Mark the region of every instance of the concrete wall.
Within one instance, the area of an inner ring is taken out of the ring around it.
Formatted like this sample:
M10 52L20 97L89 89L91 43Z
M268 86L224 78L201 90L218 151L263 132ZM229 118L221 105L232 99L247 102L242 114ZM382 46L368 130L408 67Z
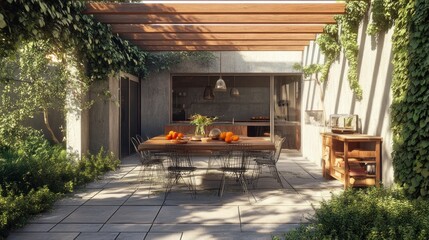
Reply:
M392 78L393 67L391 63L392 57L392 47L391 38L393 31L392 29L386 34L377 39L366 34L366 28L368 24L368 19L365 19L360 28L358 40L359 42L359 82L363 90L363 98L360 102L356 100L349 86L347 75L348 66L343 52L331 68L328 81L322 87L325 92L323 103L320 99L320 89L314 80L303 80L303 119L305 119L305 110L325 110L325 121L329 120L329 114L359 114L359 128L362 133L381 136L383 137L382 153L382 177L384 184L389 185L393 183L393 172L391 155L392 149L392 134L390 128L390 118L389 107L392 101L392 94L390 89ZM316 163L321 164L321 141L320 132L329 131L326 127L313 124L303 124L302 135L302 151L305 156ZM305 50L304 55L303 64L308 65L314 63L323 63L323 55L321 55L317 45L313 43Z
M169 72L154 73L143 80L141 86L142 90L142 136L155 136L163 133L164 125L168 124L170 120L170 105L171 99L170 86L171 82L170 78L172 74L200 73L209 74L217 74L220 70L220 52L212 52L218 58L208 66L202 66L194 62L185 62L180 64ZM232 51L230 52L222 52L222 73L232 73L243 74L250 73L267 75L278 73L294 73L293 64L302 61L302 52L272 51L246 51L240 52Z
M93 104L89 110L89 151L94 154L98 152L101 147L112 152L117 156L119 156L119 120L120 116L119 105L119 81L117 76L109 78L107 81L97 81L92 84L89 93L90 100L94 101ZM103 94L107 91L111 93L110 97Z

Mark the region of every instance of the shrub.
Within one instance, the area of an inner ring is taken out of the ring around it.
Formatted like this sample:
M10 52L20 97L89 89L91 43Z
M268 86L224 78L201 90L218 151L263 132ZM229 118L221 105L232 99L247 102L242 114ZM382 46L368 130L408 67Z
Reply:
M4 140L0 146L0 239L8 234L9 230L23 225L26 221L32 215L39 213L50 208L55 200L64 193L71 192L75 186L84 184L93 180L105 172L116 169L119 164L119 160L112 154L106 154L103 147L97 155L87 155L78 160L68 156L63 146L59 145L52 146L46 139L44 139L41 133L36 131L29 131L25 139L18 139L12 144L8 144Z
M410 200L399 190L370 188L366 190L348 190L339 195L334 195L330 201L323 201L319 209L316 209L315 214L309 218L309 224L302 225L297 229L290 232L285 235L285 239L429 239L429 205L426 199Z

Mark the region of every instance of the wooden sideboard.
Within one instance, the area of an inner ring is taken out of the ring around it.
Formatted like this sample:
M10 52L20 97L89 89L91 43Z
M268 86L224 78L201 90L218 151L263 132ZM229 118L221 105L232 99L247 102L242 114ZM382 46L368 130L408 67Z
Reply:
M322 133L322 154L323 176L327 179L335 178L344 183L344 188L353 187L375 186L379 186L381 178L381 148L382 138L378 136L373 136L361 134L346 134Z

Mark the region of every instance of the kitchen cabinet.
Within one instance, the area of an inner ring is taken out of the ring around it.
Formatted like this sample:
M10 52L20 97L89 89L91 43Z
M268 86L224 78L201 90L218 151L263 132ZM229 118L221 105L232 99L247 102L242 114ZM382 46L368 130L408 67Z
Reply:
M381 148L382 138L378 136L373 136L361 134L346 134L322 133L322 154L323 176L327 179L336 179L344 183L344 188L353 187L379 186L381 178Z

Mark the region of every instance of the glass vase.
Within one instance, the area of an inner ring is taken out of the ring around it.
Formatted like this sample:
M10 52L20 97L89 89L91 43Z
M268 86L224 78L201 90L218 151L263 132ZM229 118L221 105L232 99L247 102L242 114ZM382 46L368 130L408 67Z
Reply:
M203 125L196 125L195 132L195 136L201 136L201 137L205 136L205 126Z

